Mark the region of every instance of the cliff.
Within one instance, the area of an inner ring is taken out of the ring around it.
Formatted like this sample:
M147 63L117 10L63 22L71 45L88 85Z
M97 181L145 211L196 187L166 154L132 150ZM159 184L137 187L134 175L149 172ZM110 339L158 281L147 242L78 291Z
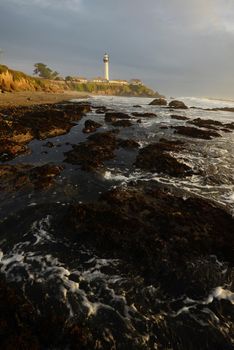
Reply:
M10 69L6 66L0 64L0 91L4 92L23 91L39 91L52 92L75 91L90 93L97 95L106 95L129 96L154 97L162 97L159 93L154 91L146 86L142 84L133 84L125 85L121 84L101 83L89 81L90 82L84 83L73 82L62 80L50 80L39 78L29 76L22 72L17 71Z

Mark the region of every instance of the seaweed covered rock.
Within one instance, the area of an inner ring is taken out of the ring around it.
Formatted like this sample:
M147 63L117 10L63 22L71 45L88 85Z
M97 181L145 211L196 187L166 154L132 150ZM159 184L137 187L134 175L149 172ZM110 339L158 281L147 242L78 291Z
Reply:
M209 140L213 138L214 137L218 137L222 136L216 131L212 130L204 130L193 127L185 126L175 126L174 129L176 130L175 133L194 138L204 139Z
M148 171L162 173L177 177L192 175L193 173L192 169L187 165L178 161L176 158L169 154L170 150L175 152L183 148L183 143L179 141L171 141L163 140L160 142L151 144L141 149L140 150L135 162L135 167Z
M65 153L66 157L64 161L72 164L77 164L81 165L83 169L91 171L100 168L104 168L104 161L114 158L114 151L118 146L115 132L108 131L108 132L97 133L93 135L89 136L87 141L74 146L72 150Z

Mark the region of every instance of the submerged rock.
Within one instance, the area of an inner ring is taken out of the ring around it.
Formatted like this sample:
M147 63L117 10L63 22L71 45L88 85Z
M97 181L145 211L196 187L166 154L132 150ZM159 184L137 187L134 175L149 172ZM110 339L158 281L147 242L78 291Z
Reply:
M157 98L155 99L149 103L149 105L153 105L166 106L167 105L167 101L165 99L161 98Z
M153 172L162 173L177 177L192 175L193 173L192 169L187 165L178 161L178 160L168 153L168 152L172 151L176 152L183 148L183 142L177 141L171 141L163 140L160 142L151 144L141 149L140 150L135 162L135 166L140 169Z
M214 137L220 137L221 135L217 132L213 130L202 130L197 128L186 126L176 126L173 128L177 130L175 132L182 135L194 138L205 139L209 140L213 138Z
M188 108L184 103L184 102L176 100L174 100L169 103L169 107L175 109L188 109Z
M89 119L90 120L86 120L84 125L83 132L86 133L90 133L95 132L98 128L102 126L101 124Z

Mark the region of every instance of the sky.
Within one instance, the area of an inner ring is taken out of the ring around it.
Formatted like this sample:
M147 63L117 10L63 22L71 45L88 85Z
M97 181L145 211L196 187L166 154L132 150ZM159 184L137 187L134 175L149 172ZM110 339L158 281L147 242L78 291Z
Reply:
M32 74L34 63L43 62L63 76L84 76L90 78L104 75L102 58L106 51L110 56L110 79L126 79L137 78L161 93L170 96L189 96L234 98L234 0L50 0L0 0L0 48L5 51L0 57L0 62L6 64L10 67Z

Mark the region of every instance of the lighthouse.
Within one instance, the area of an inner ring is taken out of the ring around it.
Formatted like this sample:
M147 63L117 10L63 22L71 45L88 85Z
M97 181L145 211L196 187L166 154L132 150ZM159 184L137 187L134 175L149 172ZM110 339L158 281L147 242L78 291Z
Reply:
M109 55L106 53L105 53L103 58L104 66L104 70L105 76L104 74L105 80L109 81Z

